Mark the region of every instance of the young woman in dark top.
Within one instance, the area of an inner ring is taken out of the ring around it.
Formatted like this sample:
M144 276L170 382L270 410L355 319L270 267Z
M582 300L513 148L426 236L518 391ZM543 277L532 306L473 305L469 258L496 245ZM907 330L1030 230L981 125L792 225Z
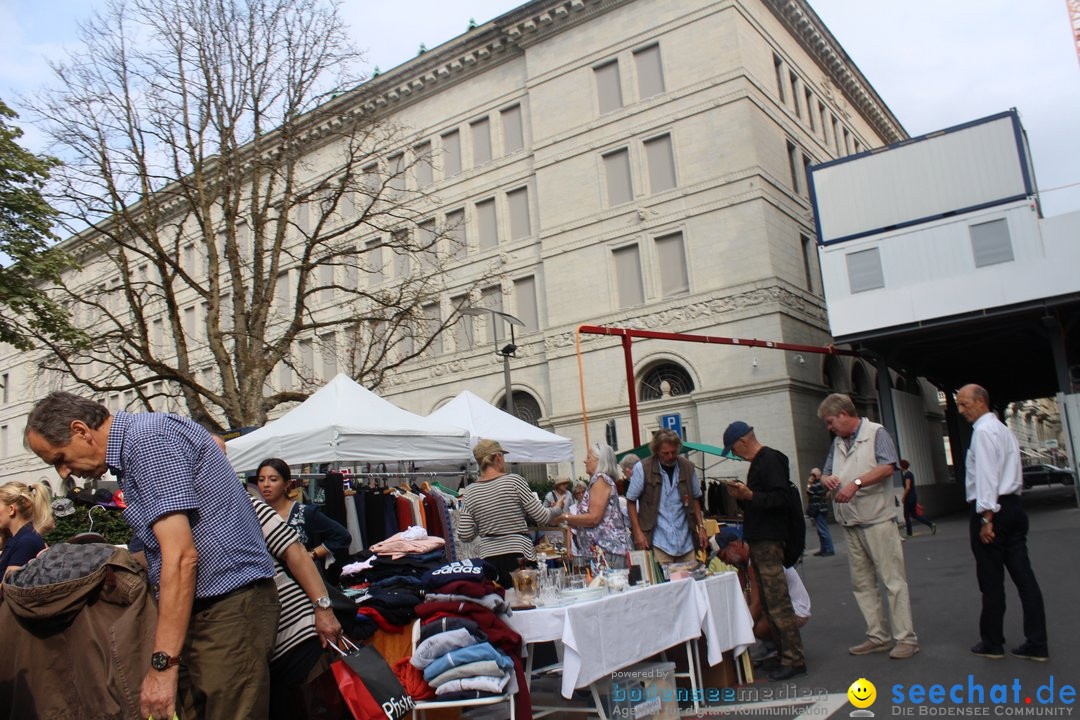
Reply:
M28 485L21 482L13 481L0 486L0 572L0 580L6 575L9 569L13 570L26 564L46 547L41 535L50 531L54 525L51 507L51 498L47 486L41 483Z
M288 496L292 481L290 468L282 459L269 458L261 462L257 471L257 485L262 498L300 535L301 541L309 551L316 564L321 566L327 556L343 558L348 554L351 536L345 527L322 513L317 507L292 501Z

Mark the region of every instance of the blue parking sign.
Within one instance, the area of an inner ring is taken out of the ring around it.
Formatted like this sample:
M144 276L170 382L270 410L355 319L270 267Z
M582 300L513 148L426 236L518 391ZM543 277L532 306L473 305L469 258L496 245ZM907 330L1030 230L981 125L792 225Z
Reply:
M673 430L681 436L682 427L681 414L677 413L672 414L662 415L659 417L661 429Z

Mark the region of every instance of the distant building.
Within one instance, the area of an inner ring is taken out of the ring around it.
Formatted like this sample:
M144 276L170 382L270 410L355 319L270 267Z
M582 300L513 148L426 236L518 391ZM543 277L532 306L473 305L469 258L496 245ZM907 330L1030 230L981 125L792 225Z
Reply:
M467 249L455 278L491 277L475 301L521 318L518 358L511 360L515 404L519 415L571 438L585 457L574 328L585 323L824 345L830 342L807 177L808 166L906 139L907 133L805 0L757 0L654 2L646 0L535 0L377 77L366 88L377 91L376 104L413 132L402 151L430 153L437 159L431 177L417 177L440 201L423 210L438 222L463 218ZM658 415L680 412L688 438L718 444L725 424L739 417L755 425L761 438L793 458L793 476L802 477L823 459L829 437L814 412L830 388L849 390L871 415L877 415L873 368L862 361L745 348L635 341L635 380L643 429L656 429ZM493 329L479 318L466 318L429 353L376 390L406 409L426 415L466 387L496 405L504 401L501 368L492 353ZM591 438L603 439L605 423L614 418L621 446L631 444L621 349L610 338L581 337ZM32 479L47 473L20 446L29 405L48 390L35 381L33 357L5 350L0 353L0 371L13 389L0 408L4 436L0 476ZM309 343L296 351L304 363L332 368ZM457 299L452 282L435 313ZM104 398L113 409L126 407L129 397Z

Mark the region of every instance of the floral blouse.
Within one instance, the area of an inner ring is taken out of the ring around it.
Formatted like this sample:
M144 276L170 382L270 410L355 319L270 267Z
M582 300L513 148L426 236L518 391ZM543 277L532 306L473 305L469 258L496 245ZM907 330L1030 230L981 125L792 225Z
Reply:
M578 544L583 555L591 555L593 546L598 546L608 553L616 555L626 554L631 548L629 528L620 507L614 481L606 475L598 473L592 479L580 504L584 507L578 512L583 514L588 512L591 487L598 482L606 482L610 488L609 498L601 521L595 528L578 528Z

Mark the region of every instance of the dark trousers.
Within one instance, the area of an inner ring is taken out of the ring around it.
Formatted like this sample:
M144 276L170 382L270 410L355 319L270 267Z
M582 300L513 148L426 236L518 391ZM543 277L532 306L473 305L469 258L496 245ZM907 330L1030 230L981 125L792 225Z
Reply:
M1003 620L1006 607L1004 576L1006 569L1017 589L1022 604L1024 632L1029 649L1043 653L1047 652L1047 636L1044 604L1040 588L1032 569L1026 546L1026 537L1029 525L1027 516L1017 495L999 497L1000 510L993 518L995 537L993 543L983 544L978 535L981 527L980 515L974 512L974 503L970 523L970 541L976 564L977 578L982 597L982 608L979 625L981 640L987 645L997 648L1004 648Z
M524 555L520 553L508 553L506 554L496 555L483 558L497 569L499 573L498 582L506 589L514 588L512 577L510 573L519 569L524 558ZM525 566L529 568L536 568L536 561L525 561Z
M830 531L828 527L828 511L822 511L817 514L815 518L815 525L819 539L819 552L826 554L834 554L834 549L833 542Z
M769 540L750 541L750 554L759 578L763 602L773 638L777 642L782 666L798 666L805 665L805 657L801 637L789 594L783 563L783 546L781 542Z
M934 524L923 516L918 510L918 506L917 502L905 502L903 508L906 530L906 534L910 537L913 533L912 520L918 521L927 527L933 528Z

